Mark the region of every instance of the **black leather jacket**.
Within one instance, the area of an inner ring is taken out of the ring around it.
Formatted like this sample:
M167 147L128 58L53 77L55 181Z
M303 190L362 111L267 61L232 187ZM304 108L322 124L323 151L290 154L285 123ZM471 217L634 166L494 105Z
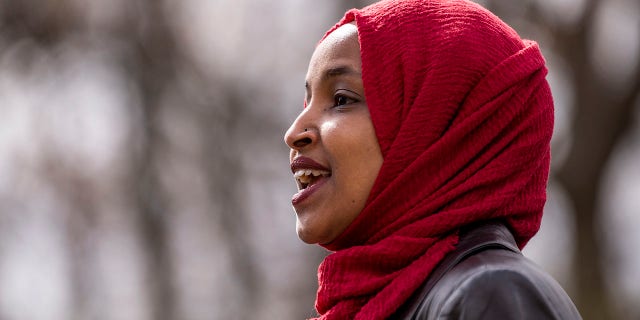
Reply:
M557 282L533 263L522 255L507 227L499 223L490 223L461 232L459 244L456 249L445 257L423 285L390 319L430 319L582 319L571 300Z

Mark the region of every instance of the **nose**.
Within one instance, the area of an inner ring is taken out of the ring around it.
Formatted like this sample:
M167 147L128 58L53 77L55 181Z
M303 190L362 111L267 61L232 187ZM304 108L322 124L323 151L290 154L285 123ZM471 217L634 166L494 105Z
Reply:
M314 125L309 112L309 108L306 108L294 121L285 134L284 139L285 143L293 150L299 151L314 144L318 139L318 133L317 126Z

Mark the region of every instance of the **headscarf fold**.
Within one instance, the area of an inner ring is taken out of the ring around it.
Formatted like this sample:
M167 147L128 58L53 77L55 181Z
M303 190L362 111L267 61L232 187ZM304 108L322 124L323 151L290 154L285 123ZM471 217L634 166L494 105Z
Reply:
M506 222L521 248L538 231L545 199L550 157L549 148L553 125L553 102L547 82L545 62L536 43L521 38L497 17L478 5L464 0L386 0L360 10L350 10L327 35L340 26L355 21L360 44L365 95L384 161L364 209L339 237L324 247L335 252L327 256L318 269L319 287L315 306L322 319L385 319L394 313L427 278L433 269L444 256L456 247L459 228L481 221L499 219Z

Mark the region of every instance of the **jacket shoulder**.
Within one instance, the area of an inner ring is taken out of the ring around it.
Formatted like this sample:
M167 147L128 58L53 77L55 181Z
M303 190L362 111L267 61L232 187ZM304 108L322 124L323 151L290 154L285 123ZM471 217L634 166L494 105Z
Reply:
M572 302L557 282L518 252L496 249L490 249L475 254L462 261L442 276L426 297L415 315L415 319L581 319Z

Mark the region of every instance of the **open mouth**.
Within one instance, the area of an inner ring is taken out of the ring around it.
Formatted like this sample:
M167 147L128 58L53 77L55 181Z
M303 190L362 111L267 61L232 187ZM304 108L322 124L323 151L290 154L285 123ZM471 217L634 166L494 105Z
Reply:
M294 172L294 176L298 185L298 190L303 190L311 186L319 180L324 177L328 177L332 174L328 171L312 169L299 169Z

